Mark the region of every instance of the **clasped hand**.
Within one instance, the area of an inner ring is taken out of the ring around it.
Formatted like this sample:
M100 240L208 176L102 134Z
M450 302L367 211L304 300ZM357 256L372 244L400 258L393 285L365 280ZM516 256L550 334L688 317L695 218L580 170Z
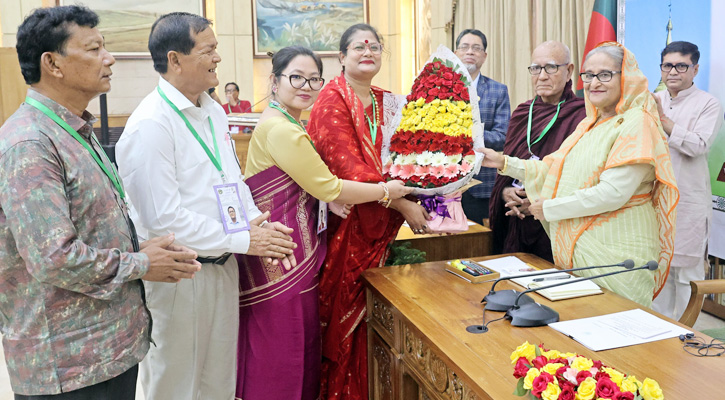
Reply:
M250 245L246 254L265 257L265 262L277 265L281 261L285 270L289 270L297 265L296 259L293 253L297 246L290 235L294 230L278 222L262 223L270 217L270 212L265 212L250 222Z
M504 214L507 216L515 216L521 219L531 215L529 208L530 204L530 200L527 197L525 189L513 187L506 187L502 193L502 199L505 203L505 207L511 209Z

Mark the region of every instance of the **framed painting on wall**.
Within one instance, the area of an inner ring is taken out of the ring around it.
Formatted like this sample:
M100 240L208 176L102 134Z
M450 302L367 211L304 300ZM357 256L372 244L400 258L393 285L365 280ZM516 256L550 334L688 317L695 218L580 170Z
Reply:
M134 0L56 0L56 5L64 5L83 4L98 14L100 18L99 29L104 36L106 49L118 58L150 58L148 47L148 39L151 27L157 18L162 15L171 12L182 11L205 16L205 0L148 0L144 1Z
M267 52L274 52L284 47L292 45L300 45L308 47L321 55L335 55L339 53L339 40L346 29L352 25L367 22L368 18L368 9L367 0L315 1L293 0L252 0L254 45L254 56L267 57Z

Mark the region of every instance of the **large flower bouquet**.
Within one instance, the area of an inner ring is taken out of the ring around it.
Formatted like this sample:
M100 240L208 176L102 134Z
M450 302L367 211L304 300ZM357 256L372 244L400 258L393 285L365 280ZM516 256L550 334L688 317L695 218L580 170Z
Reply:
M405 181L407 185L422 189L445 189L432 191L436 194L451 193L464 185L447 186L470 177L479 164L474 150L474 131L481 138L482 128L475 130L474 126L480 126L480 117L477 102L470 102L471 97L476 99L475 89L469 87L471 81L467 71L454 54L446 48L439 48L414 81L411 91L400 111L400 119L386 149L383 160L384 174L387 179L399 179ZM421 190L415 193L433 194Z
M392 124L393 130L384 134L384 143L382 155L384 177L388 180L399 179L416 188L413 193L419 195L424 206L434 219L428 224L434 232L456 232L468 230L468 226L460 204L460 192L480 167L483 156L474 152L474 147L483 147L483 127L480 121L476 90L471 85L470 75L459 59L446 47L440 46L429 60L413 83L410 94L401 100Z
M525 342L511 354L511 361L514 366L514 377L519 379L515 395L547 400L598 400L602 399L623 400L663 400L664 396L658 382L648 378L641 382L634 376L624 374L601 363L573 353L563 353L556 350L547 350Z

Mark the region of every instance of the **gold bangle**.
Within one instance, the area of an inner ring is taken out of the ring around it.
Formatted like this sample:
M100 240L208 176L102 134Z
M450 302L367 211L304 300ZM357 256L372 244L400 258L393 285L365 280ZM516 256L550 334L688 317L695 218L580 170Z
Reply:
M504 155L504 164L503 168L499 169L498 172L500 174L504 174L507 169L508 165L508 156Z
M385 183L386 182L378 182L378 184L382 186L384 191L384 194L382 198L378 200L378 204L383 204L386 208L389 206L391 201L390 196L389 189Z

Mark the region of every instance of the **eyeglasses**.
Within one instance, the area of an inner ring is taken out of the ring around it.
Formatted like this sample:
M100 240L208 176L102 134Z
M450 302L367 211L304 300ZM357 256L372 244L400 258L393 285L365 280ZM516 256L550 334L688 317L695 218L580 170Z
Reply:
M319 77L306 78L303 76L295 74L290 75L280 74L280 76L285 76L289 78L290 85L294 88L298 89L302 89L308 82L311 89L316 91L321 89L326 79Z
M549 75L557 73L559 67L569 65L566 63L562 64L547 64L543 66L539 65L532 65L528 67L528 69L531 75L539 75L542 69Z
M596 74L591 73L587 72L581 73L579 74L583 82L588 83L592 82L595 77L602 83L611 81L611 80L615 74L621 73L621 71L601 71L600 73Z
M469 45L462 45L457 47L457 50L463 52L467 52L469 49L476 53L480 54L485 52L485 50L482 46L476 45L471 46Z
M683 73L687 71L689 67L693 67L694 65L695 64L690 64L680 63L674 64L674 65L670 63L663 63L665 64L660 64L661 71L666 72L670 72L674 66L677 72Z
M379 43L372 42L372 43L356 42L349 45L347 49L351 49L359 54L363 54L367 48L373 53L377 55L382 53L383 49L383 45Z

